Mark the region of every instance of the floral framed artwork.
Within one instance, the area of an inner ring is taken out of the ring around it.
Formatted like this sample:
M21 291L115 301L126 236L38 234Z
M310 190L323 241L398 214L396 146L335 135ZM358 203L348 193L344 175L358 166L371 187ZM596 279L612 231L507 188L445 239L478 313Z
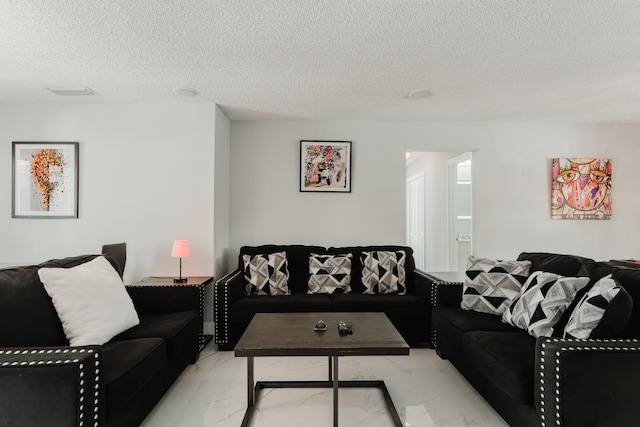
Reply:
M12 218L78 218L78 142L13 142L12 151Z
M300 192L351 192L351 141L328 141L300 140Z
M551 163L551 219L611 219L612 213L612 168L611 159L603 158L552 158Z

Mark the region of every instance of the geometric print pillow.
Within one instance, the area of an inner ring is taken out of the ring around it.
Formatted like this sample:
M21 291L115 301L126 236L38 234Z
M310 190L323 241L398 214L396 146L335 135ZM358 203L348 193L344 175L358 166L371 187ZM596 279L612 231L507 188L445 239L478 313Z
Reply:
M244 291L245 295L257 294L258 295L291 295L288 286L289 273L285 251L269 254L249 255L247 254L243 255L244 273L244 277L247 283Z
M513 300L519 295L523 284L528 277L531 266L531 261L505 261L469 256L463 289L461 309L470 310L497 315L501 315L509 306Z
M362 276L362 282L365 288L364 294L386 294L395 293L402 295L406 293L406 288L405 284L406 278L405 264L406 254L402 249L401 251L363 251L360 256L363 267Z
M310 276L308 284L308 294L332 294L336 289L340 289L343 293L347 293L351 291L350 285L352 265L352 254L340 255L325 255L311 254L309 258L309 270Z
M612 275L608 275L600 279L581 299L573 311L565 328L563 337L580 339L595 338L616 338L623 332L629 320L633 306L633 300L626 290L618 285Z
M511 305L503 314L502 321L527 331L533 337L552 336L554 327L573 300L577 292L587 285L589 278L565 277L552 273L537 271L530 276L522 289L521 295L514 300Z

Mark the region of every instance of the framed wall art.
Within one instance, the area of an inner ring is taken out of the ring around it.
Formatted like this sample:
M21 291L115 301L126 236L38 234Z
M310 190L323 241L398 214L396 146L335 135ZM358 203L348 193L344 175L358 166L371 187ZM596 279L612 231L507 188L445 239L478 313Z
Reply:
M612 211L612 168L611 159L603 158L552 158L551 163L551 219L611 219Z
M300 140L300 192L351 192L351 141L324 141Z
M12 218L78 218L78 142L13 142L12 151Z

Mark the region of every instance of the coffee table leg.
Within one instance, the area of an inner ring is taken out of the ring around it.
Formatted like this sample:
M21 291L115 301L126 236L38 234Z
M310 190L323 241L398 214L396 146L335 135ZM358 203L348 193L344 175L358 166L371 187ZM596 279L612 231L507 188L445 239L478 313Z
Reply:
M338 356L333 356L333 383L334 401L333 403L334 427L338 427L338 388L339 384L338 367Z
M247 404L248 408L254 407L255 403L255 399L254 376L254 357L250 356L251 357L247 357L247 386L248 384L247 393L248 391L247 400Z

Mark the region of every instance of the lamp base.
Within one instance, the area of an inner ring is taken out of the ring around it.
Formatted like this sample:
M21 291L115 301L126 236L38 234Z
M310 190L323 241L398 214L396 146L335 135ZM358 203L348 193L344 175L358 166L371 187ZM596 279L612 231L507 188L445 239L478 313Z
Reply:
M186 277L184 278L180 277L182 278L174 278L173 281L175 283L185 283L187 282L187 278Z

